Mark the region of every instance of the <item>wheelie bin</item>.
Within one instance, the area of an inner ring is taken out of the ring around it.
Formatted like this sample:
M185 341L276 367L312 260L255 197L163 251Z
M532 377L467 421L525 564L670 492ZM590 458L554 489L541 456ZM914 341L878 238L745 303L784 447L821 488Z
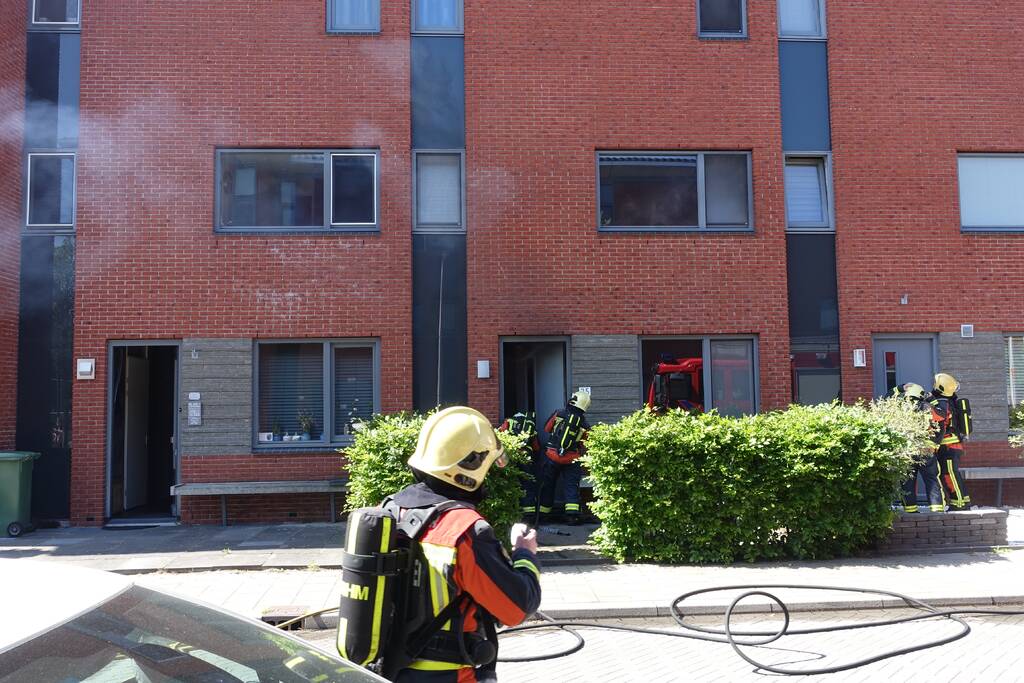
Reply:
M40 457L40 453L21 451L0 451L0 529L4 529L9 536L16 537L31 528L31 498L33 461Z

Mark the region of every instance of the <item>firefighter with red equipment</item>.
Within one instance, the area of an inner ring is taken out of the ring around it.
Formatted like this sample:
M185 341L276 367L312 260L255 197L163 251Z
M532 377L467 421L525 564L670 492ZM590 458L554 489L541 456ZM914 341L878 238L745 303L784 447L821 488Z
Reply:
M509 626L519 624L539 607L541 595L537 557L536 531L519 524L513 526L511 541L513 552L510 558L498 541L492 529L474 507L486 496L482 483L489 469L496 461L501 468L508 460L489 421L479 412L467 407L452 407L430 416L422 427L416 451L408 462L418 482L400 491L391 500L403 510L429 508L454 500L461 505L441 513L418 540L429 568L430 607L435 617L452 603L460 603L453 619L436 633L409 667L402 669L395 680L404 683L473 683L477 681L496 681L495 664L497 653L496 622Z
M565 409L553 413L545 425L545 430L549 435L546 447L540 489L540 513L552 515L556 482L561 475L567 521L574 526L581 522L580 485L583 474L578 458L584 453L587 433L590 428L585 415L591 403L590 392L578 391L570 399Z
M941 439L941 416L930 406L924 387L915 383L906 383L896 389L894 393L912 402L920 410L930 412L934 447L927 457L917 462L911 475L902 485L902 499L904 512L915 513L919 511L916 495L916 482L919 473L922 477L929 502L929 512L945 512L945 500L936 453Z
M970 432L970 402L955 395L960 385L952 375L944 373L935 374L930 404L936 414L940 429L940 439L937 454L942 481L945 486L951 510L962 510L970 507L971 501L966 489L963 478L959 470L959 462L963 452L963 442Z
M512 434L523 436L526 442L524 448L529 456L529 465L521 466L522 470L529 476L523 480L523 496L521 500L521 510L525 518L535 517L537 513L538 489L542 472L541 449L536 427L535 413L519 411L505 421L498 427L498 431L506 431Z

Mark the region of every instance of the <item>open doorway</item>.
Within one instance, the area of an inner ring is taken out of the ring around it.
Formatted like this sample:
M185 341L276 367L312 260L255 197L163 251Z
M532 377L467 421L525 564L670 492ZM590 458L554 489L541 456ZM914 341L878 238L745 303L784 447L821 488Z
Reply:
M172 523L176 512L169 488L177 482L176 448L178 349L177 343L153 344L113 344L111 349L108 460L108 525Z
M547 418L555 411L565 407L567 399L568 373L568 352L566 339L522 338L509 338L502 340L501 370L502 374L502 420L520 411L535 413L539 439L542 444L546 443L548 434L542 431Z

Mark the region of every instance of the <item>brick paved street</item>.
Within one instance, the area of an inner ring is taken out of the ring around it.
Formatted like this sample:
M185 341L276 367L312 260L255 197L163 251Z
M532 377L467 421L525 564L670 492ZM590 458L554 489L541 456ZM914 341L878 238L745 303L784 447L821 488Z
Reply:
M708 682L759 681L777 677L770 672L757 672L726 645L658 636L587 629L582 632L588 644L584 650L568 657L540 662L500 664L498 670L501 683L535 683L542 680L557 683L649 683L685 681ZM1024 616L1007 617L967 617L972 631L965 639L937 648L898 657L833 675L797 676L792 680L827 680L841 683L918 680L939 683L950 681L1024 681L1024 654L1019 647L1024 637ZM797 668L829 667L897 648L956 633L959 626L947 620L931 620L915 623L819 635L793 636L771 646L745 649L749 655L768 664ZM569 635L552 633L544 635L523 634L503 641L502 654L507 656L554 651L571 643ZM910 612L902 610L808 613L795 615L792 627L846 623L901 616ZM679 630L670 619L605 621L609 623ZM333 647L333 632L306 631L299 634L329 649ZM765 629L778 627L779 617L755 616L744 622ZM718 620L702 619L696 623L718 627Z

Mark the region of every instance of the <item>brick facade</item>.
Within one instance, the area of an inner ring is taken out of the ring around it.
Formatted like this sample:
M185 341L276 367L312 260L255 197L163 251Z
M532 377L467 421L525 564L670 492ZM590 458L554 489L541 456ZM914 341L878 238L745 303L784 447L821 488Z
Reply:
M25 34L26 0L9 0L0 14L0 449L13 449L16 416L18 313L19 286L18 281L23 200L22 185L22 137L24 106L26 45Z

